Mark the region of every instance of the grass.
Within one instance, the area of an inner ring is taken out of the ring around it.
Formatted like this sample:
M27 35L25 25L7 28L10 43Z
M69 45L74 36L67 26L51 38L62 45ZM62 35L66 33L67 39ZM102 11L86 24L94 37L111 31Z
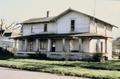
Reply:
M96 62L92 62L76 61L57 61L47 60L43 60L27 59L8 59L6 60L0 60L0 66L4 67L8 67L13 68L20 69L34 71L43 72L56 73L54 74L68 75L75 76L84 77L98 79L120 79L120 60L116 61L109 61L102 63Z

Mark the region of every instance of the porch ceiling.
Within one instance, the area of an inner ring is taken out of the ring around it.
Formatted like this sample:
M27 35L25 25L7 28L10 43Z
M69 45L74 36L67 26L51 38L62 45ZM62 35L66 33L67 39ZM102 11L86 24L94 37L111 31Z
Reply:
M99 38L102 39L111 38L113 37L109 37L102 35L90 33L86 33L82 34L78 34L74 35L71 36L82 38Z
M70 39L71 35L75 35L73 34L61 34L49 33L44 33L42 34L37 34L24 36L14 37L11 38L14 39L18 39L31 38L68 38L69 37Z
M24 36L14 37L11 38L14 39L23 39L28 38L26 39L31 38L29 39L34 38L32 39L37 38L71 38L75 37L82 38L99 38L103 39L107 38L111 38L113 37L108 37L101 35L88 33L67 33L61 34L49 33L46 33L42 34L37 34Z

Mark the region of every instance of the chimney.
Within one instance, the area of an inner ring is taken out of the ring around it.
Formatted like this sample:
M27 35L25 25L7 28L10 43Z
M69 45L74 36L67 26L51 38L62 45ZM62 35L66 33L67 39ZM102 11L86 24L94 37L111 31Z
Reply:
M47 11L47 17L49 17L49 11Z

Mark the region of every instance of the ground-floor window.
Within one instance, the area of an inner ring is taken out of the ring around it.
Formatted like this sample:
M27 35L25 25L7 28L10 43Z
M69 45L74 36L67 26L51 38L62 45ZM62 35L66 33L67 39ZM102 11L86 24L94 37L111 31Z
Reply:
M21 50L25 51L25 40L22 40L22 44L21 47L22 49Z
M101 54L103 51L103 42L101 42Z
M30 41L29 46L30 47L30 51L33 51L33 43L34 42Z
M45 46L46 42L45 40L40 40L40 49L45 50L46 48L46 44Z
M102 53L103 51L103 42L101 41L97 41L96 44L96 52Z
M96 51L97 53L99 49L99 45L97 41L96 43Z

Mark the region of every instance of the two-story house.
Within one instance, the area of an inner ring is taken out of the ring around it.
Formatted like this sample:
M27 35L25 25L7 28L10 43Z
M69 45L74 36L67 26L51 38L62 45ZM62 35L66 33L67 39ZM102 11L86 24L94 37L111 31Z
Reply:
M15 41L15 46L17 50L16 53L16 55L28 56L30 54L34 54L37 52L45 53L46 54L48 58L61 59L65 58L67 53L68 55L69 53L69 58L72 59L82 59L91 57L93 53L102 53L110 59L112 58L112 28L116 26L101 20L94 17L80 12L72 9L69 9L65 11L57 16L53 17L49 17L48 13L47 16L48 17L39 18L35 18L27 20L21 23L22 25L22 30L21 34L23 34L19 37L14 37Z

